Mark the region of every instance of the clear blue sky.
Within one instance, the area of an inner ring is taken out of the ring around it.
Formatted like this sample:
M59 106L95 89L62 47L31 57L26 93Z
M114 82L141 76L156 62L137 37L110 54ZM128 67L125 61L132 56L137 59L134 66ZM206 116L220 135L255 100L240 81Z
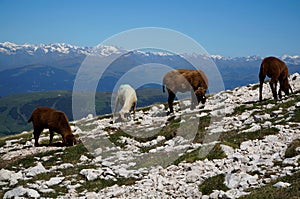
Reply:
M235 56L258 55L263 56L272 55L279 56L285 54L300 55L300 1L296 0L195 0L96 0L0 0L0 42L8 41L19 44L30 43L36 44L43 43L47 44L60 42L83 46L94 46L113 35L132 28L149 27L160 27L173 29L189 36L199 43L211 54L218 54L226 56Z

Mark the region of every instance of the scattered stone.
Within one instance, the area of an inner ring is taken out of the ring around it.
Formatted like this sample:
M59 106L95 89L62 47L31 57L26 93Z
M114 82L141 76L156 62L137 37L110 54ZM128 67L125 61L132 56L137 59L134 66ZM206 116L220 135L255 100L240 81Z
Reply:
M36 166L34 167L30 167L32 168L27 169L26 176L30 176L32 177L38 174L45 173L49 171L45 169L41 162L38 162Z
M284 182L279 181L281 182L277 182L277 183L273 185L273 187L280 188L285 188L290 186L292 184Z
M91 115L75 123L81 124L71 128L77 128L76 134L91 139L101 139L116 132L112 130L108 133L104 128L119 129L132 128L133 136L146 138L154 135L167 125L174 121L181 121L180 126L190 121L208 116L212 118L209 125L204 129L211 133L210 137L216 136L216 138L203 143L192 143L178 131L175 137L159 136L148 141L142 141L124 136L118 140L124 147L95 145L95 151L89 151L96 156L90 159L82 154L77 164L65 163L63 159L50 169L45 169L42 163L52 160L52 156L62 156L64 147L33 147L34 139L21 145L19 139L7 141L0 151L3 160L10 160L14 158L55 150L60 151L53 155L43 157L35 156L36 166L24 169L22 163L10 170L0 169L0 184L6 192L3 198L34 197L39 197L39 193L48 193L55 192L55 185L68 188L68 193L60 193L65 198L205 198L238 198L249 193L244 190L265 185L282 176L292 175L299 170L299 156L285 159L285 152L289 144L294 140L299 138L299 123L290 121L285 125L279 122L292 117L295 110L300 107L300 101L287 109L267 110L268 114L260 109L273 109L275 104L260 105L256 103L258 96L258 89L252 90L252 86L236 88L232 91L218 93L210 97L204 107L199 107L194 110L189 109L190 101L184 101L185 106L174 105L176 112L167 117L164 105L157 105L147 110L136 112L134 121L110 124L111 118L96 119ZM162 167L160 163L152 165L152 161L162 157L164 161L173 155L178 158L177 154L172 153L178 150L180 155L190 153L200 148L207 148L221 142L215 141L221 132L237 132L241 133L257 131L275 126L279 132L274 135L266 136L260 139L249 140L241 143L239 148L235 148L221 144L221 148L226 154L227 158L210 160L206 159L193 162L182 162L177 165ZM200 193L198 187L208 178L213 177L220 174L225 174L224 184L230 189L226 191L216 190L206 196ZM86 190L80 193L76 193L76 188L82 187L89 181L98 179L117 181L122 178L130 182L125 185L115 185L101 189ZM58 173L48 180L38 180L33 183L27 183L25 188L17 185L20 178L25 181L41 173L47 172ZM79 173L85 177L78 181L78 173L62 177L64 171L74 167L90 169L82 169ZM273 98L268 85L264 83L264 98ZM289 187L290 183L278 182L273 187ZM141 168L138 161L144 161L144 154L148 155L147 162L142 162L145 166ZM241 104L245 107L242 113L234 113ZM41 139L49 140L49 137L42 134ZM276 105L285 102L292 99L278 101ZM84 124L88 130L78 128ZM291 81L293 88L300 88L295 84ZM195 114L191 117L183 117L183 114L191 115ZM139 129L143 130L143 135L134 133L140 133ZM142 152L145 147L151 151ZM287 110L290 114L285 118ZM282 164L273 164L278 161Z
M103 172L103 170L99 168L100 169L84 169L80 171L80 174L85 176L89 182L90 181L91 181L96 179L100 177Z
M22 179L23 176L21 172L16 173L13 171L8 170L4 169L1 169L0 172L0 182L3 181L10 181L10 186L12 186L16 184L17 184L19 179Z
M51 186L59 184L63 181L65 177L54 177L50 178L50 180L45 182L45 183L47 186Z
M89 159L87 156L83 155L82 154L79 160L79 161L83 162L87 162Z
M23 186L19 186L15 188L11 190L10 190L5 193L3 198L5 199L8 198L8 199L13 198L19 198L21 196L29 197L34 198L39 198L40 196L40 194L35 190L27 188L24 188Z

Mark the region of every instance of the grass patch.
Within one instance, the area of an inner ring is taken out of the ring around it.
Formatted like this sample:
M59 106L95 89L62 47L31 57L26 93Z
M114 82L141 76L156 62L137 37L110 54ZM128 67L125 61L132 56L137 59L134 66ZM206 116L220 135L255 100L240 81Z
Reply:
M225 179L225 175L224 174L220 174L206 179L200 186L199 184L199 191L203 193L201 194L207 195L211 194L213 191L214 190L221 190L226 191L230 189L224 184Z
M256 84L252 86L252 90L255 90L259 88L260 84Z
M111 180L98 179L91 181L85 181L80 187L76 188L76 190L78 193L82 192L86 190L90 192L94 191L95 192L96 192L106 187L109 187L114 185L117 184L121 186L121 185L125 185L128 186L134 184L137 180L141 180L140 179L132 178L118 178L117 181Z
M242 142L249 140L262 139L266 136L269 135L273 135L278 133L280 131L276 128L272 127L271 128L267 128L261 129L257 131L252 132L240 133L236 130L231 131L222 133L220 136L220 140L223 142L227 142L232 144L232 146L234 146L239 147Z
M235 107L233 113L228 115L229 116L242 114L244 112L248 110L246 105L240 105L242 106Z
M281 177L272 182L265 186L261 187L258 189L250 189L245 191L251 191L251 194L241 197L243 199L263 198L268 199L281 199L285 198L294 199L298 199L300 196L300 172L298 171L291 176L287 176ZM272 186L279 181L287 182L291 184L291 186L286 188L276 188Z
M63 152L63 153L59 155L55 155L54 153L56 153L60 151L51 152L48 155L52 154L54 154L53 157L52 157L47 161L43 163L45 167L46 166L55 166L58 164L55 162L60 161L62 161L62 163L67 163L76 164L79 162L80 156L87 153L88 151L83 144L79 144L71 147L66 147ZM41 155L41 157L45 156L45 154L41 154L39 156Z
M294 157L300 154L300 152L295 150L297 149L296 148L300 147L300 139L297 139L291 142L286 150L285 154L285 158L289 158Z
M200 117L199 123L198 130L196 135L193 141L193 143L203 143L205 136L206 132L205 128L209 126L211 121L211 117L210 116L206 116L201 118Z
M222 159L227 157L227 156L223 150L222 149L220 144L216 144L210 151L207 155L206 158L209 160L218 159Z
M33 155L31 156L25 157L21 159L18 159L14 161L13 162L13 159L11 163L10 161L6 167L6 169L11 170L15 170L12 168L16 167L20 167L21 166L25 168L27 168L31 167L36 166L36 162L35 164L36 159L34 158L35 156Z
M184 161L185 162L190 163L194 162L198 160L200 160L199 154L200 150L200 148L199 148L197 149L196 149L188 153L186 153L181 156L176 160L173 163L173 164L178 165L179 163Z
M14 135L3 137L0 138L0 147L3 147L6 143L6 141L11 140L18 140L17 144L18 143L21 144L25 144L25 143L33 138L32 132L27 132L29 133L24 133L16 135Z
M159 136L164 136L165 138L166 139L160 142L155 145L147 147L143 147L141 148L141 152L147 152L152 149L163 145L165 141L169 140L175 137L176 135L177 129L179 128L180 124L180 119L177 119L171 118L168 122L166 126L165 126L156 134L152 136L146 137L137 137L130 135L119 128L114 128L108 127L103 130L107 131L109 134L109 138L108 138L111 142L120 147L123 148L126 146L126 143L120 142L120 138L122 137L126 137L132 139L133 139L138 142L143 143L156 139Z
M300 122L300 108L298 108L300 107L296 108L296 110L295 110L293 115L290 121L291 122ZM300 101L300 99L297 100Z
M108 139L117 146L122 147L120 148L124 148L126 145L126 143L120 142L120 138L123 137L127 137L132 139L134 137L126 133L121 129L119 128L114 128L108 127L103 130L107 131L109 133L109 137Z
M190 163L194 162L198 160L203 160L207 158L209 160L218 159L222 159L227 157L225 153L222 149L220 145L221 144L217 144L213 146L213 147L208 153L205 157L200 157L200 155L201 147L190 152L184 154L174 161L174 164L177 165L181 162L185 162ZM205 147L204 149L203 149L205 153ZM206 147L208 146L204 146Z

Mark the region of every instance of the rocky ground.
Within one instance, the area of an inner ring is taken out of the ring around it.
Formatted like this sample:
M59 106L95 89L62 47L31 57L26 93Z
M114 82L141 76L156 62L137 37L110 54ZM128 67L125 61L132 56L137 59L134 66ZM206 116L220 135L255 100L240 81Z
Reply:
M72 147L59 147L60 136L55 136L56 143L51 146L46 146L49 139L49 133L45 132L40 139L41 147L35 147L31 132L24 132L18 135L0 139L0 152L1 156L0 171L0 197L7 198L21 197L44 198L200 198L237 198L242 197L257 198L256 194L267 199L271 196L300 198L299 166L300 150L300 74L294 74L289 77L291 85L295 93L278 101L273 101L268 83L264 84L263 96L266 100L258 102L258 85L250 85L219 93L209 97L205 106L200 106L194 110L189 109L190 102L186 100L178 102L175 107L176 113L167 117L165 104L158 104L138 110L129 122L113 123L110 115L95 118L91 116L71 123L75 133L82 143Z

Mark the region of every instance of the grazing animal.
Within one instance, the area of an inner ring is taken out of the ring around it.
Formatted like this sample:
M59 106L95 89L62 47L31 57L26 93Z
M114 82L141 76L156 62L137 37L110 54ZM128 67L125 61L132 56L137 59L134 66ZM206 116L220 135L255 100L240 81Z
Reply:
M119 112L120 119L123 121L126 121L125 114L128 114L132 108L134 114L135 112L137 100L136 92L135 91L131 86L127 84L124 84L120 86L118 90L114 108L114 118L119 104L123 107L121 109Z
M205 94L208 88L208 80L204 72L200 70L199 70L178 69L176 70L169 71L164 77L163 80L163 92L165 92L165 86L166 86L168 93L168 101L169 109L170 109L169 113L173 113L173 102L175 98L177 92L182 92L191 91L191 109L193 109L198 105L201 100L202 105L206 102L206 98Z
M33 131L35 142L35 146L39 146L38 140L41 133L44 129L49 129L50 133L50 138L49 145L51 144L53 139L54 133L55 132L61 135L63 140L63 144L67 146L72 146L77 143L76 142L75 136L73 135L69 124L68 119L64 112L59 111L48 107L36 107L27 123L33 122L34 133Z
M288 81L288 69L285 63L279 59L275 57L267 57L262 61L259 74L259 79L260 83L259 90L259 100L262 101L262 95L263 83L266 76L270 77L271 78L270 83L269 82L271 88L274 99L277 100L277 83L279 80L280 86L278 93L280 99L282 98L281 91L283 91L288 96L289 92L290 89L292 94L293 93L292 89Z

